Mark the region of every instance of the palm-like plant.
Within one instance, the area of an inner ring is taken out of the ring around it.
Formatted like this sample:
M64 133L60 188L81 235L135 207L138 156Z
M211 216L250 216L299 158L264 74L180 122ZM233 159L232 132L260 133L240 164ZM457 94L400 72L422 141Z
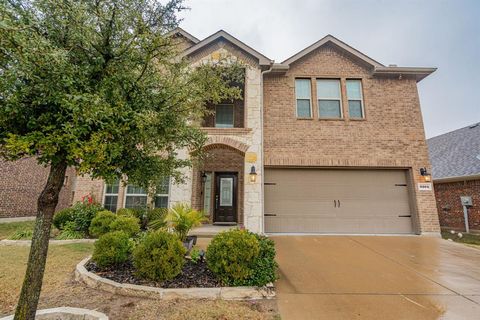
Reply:
M176 204L169 210L165 219L169 227L173 228L175 234L177 234L179 238L182 242L185 242L189 231L193 228L201 225L204 221L208 220L204 216L202 211L195 210L190 206L186 204Z

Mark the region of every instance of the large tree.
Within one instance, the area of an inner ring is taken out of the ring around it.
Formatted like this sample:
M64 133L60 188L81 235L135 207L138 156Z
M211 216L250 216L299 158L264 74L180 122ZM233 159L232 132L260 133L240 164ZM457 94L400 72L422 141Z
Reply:
M79 173L110 181L125 176L138 185L150 188L158 184L162 176L173 176L177 181L181 179L180 169L191 164L191 160L179 159L175 150L188 149L193 155L201 149L205 137L196 125L204 113L206 104L239 97L239 89L228 85L224 78L238 76L238 68L206 64L191 69L186 62L178 58L174 39L167 34L179 23L177 13L184 9L182 0L157 1L147 0L0 0L0 155L9 161L33 155L41 165L49 166L49 175L45 186L38 200L38 211L26 273L14 319L34 319L40 293L47 254L52 219L67 167L75 167Z

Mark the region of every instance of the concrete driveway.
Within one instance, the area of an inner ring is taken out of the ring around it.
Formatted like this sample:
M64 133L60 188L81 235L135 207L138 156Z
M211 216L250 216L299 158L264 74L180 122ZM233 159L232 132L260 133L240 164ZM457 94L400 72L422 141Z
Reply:
M380 236L274 236L280 268L280 278L277 283L278 304L282 320L297 319L437 319L480 319L480 249L472 248L440 239L414 236L396 237Z

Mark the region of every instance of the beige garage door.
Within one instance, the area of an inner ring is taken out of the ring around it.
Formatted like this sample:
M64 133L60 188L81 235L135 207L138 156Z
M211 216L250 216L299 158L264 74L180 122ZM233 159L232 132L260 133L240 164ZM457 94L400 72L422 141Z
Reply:
M269 233L287 232L298 233L360 233L365 234L412 233L412 211L409 204L409 192L405 170L331 170L309 169L265 169L265 231Z

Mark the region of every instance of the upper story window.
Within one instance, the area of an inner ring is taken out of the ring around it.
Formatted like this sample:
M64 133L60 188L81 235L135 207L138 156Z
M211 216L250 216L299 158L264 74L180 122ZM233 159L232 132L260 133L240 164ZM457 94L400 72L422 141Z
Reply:
M117 208L118 197L119 187L119 180L117 180L111 184L106 183L105 186L104 198L103 205L104 208L113 212L116 212Z
M361 80L346 80L346 87L349 109L349 114L350 118L360 118L358 119L364 118L364 110L362 90L362 85Z
M166 208L168 207L168 203L169 189L170 181L169 177L164 177L161 182L159 186L157 187L156 192L154 203L155 208Z
M311 109L311 83L310 79L296 79L295 82L296 106L296 111L297 117L302 118L312 118Z
M233 128L234 126L234 108L233 104L221 104L216 106L215 113L215 127L220 128Z
M146 208L147 202L147 193L145 189L143 188L132 185L128 185L126 191L125 199L125 203L124 207L127 208Z
M336 79L317 79L317 94L319 113L319 118L342 118L341 97L340 80Z

